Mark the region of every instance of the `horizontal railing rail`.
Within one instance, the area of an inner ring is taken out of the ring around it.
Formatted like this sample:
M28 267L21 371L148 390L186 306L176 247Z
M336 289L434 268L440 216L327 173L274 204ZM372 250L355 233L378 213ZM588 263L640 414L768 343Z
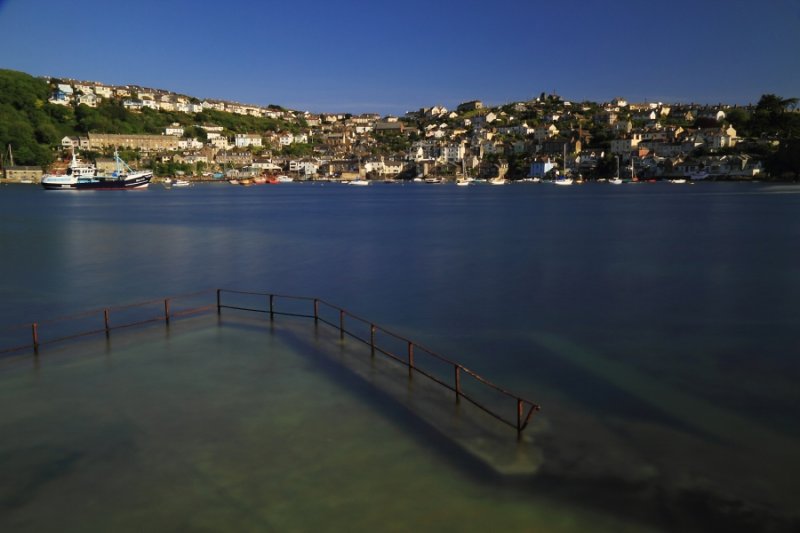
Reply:
M403 336L319 298L228 289L214 289L124 305L100 308L32 323L17 324L0 330L0 339L17 338L10 347L0 348L0 356L32 350L35 356L39 356L40 347L94 335L104 334L108 337L112 331L162 322L168 327L171 319L213 312L220 314L225 309L266 314L272 320L277 316L309 318L338 330L340 338L351 337L369 346L372 356L379 353L408 368L409 377L416 373L453 392L457 403L463 399L503 423L517 430L518 436L528 426L535 412L541 410L539 405L499 386L469 368ZM466 377L485 390L512 401L516 407L513 416L478 399L476 394L466 390L463 381ZM263 307L255 306L250 302L223 302L222 298L224 294L258 298ZM427 360L449 369L446 377L424 366ZM388 347L391 341L402 347L402 354ZM279 306L279 302L307 306L303 308ZM206 298L216 293L216 303L207 303ZM367 334L356 332L353 324L359 324ZM334 320L323 316L325 310L334 314ZM52 336L42 337L47 332Z
M214 289L184 294L161 299L155 299L128 304L98 308L31 323L13 325L0 330L0 334L7 338L20 338L15 332L28 330L26 341L0 349L0 356L30 350L37 356L41 347L84 337L101 334L109 336L112 331L161 322L169 325L170 320L187 316L213 312L216 307L213 303L208 303L209 297L214 294ZM200 306L195 301L193 306L176 307L175 302L189 302L200 297L206 297Z

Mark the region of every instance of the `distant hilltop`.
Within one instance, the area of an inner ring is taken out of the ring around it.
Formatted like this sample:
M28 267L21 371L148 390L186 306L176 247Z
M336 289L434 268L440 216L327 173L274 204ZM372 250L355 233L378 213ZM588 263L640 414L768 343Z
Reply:
M549 179L556 175L573 174L586 179L605 179L618 175L655 180L695 176L713 179L797 179L800 174L800 115L797 111L797 99L764 94L756 105L748 106L653 102L631 103L620 97L608 102L571 102L558 95L542 93L527 100L491 106L477 99L462 102L452 109L437 104L394 117L377 114L313 113L271 105L263 106L196 97L135 85L115 86L62 78L36 78L21 72L0 69L0 147L4 155L13 150L16 165L46 167L74 149L93 159L119 149L135 164L148 165L158 174L234 171L244 172L281 171L307 179L336 175L407 179L428 176L447 181L466 176L515 180L527 178Z

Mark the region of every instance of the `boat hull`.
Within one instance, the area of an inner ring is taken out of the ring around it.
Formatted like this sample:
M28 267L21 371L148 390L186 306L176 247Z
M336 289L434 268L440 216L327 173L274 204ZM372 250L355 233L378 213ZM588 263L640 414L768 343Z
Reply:
M152 178L152 174L143 174L145 175L123 178L105 178L101 177L84 180L79 180L75 185L75 190L121 190L147 188Z
M71 183L54 183L42 181L41 186L46 190L74 190L77 188L75 187L76 183L75 182Z

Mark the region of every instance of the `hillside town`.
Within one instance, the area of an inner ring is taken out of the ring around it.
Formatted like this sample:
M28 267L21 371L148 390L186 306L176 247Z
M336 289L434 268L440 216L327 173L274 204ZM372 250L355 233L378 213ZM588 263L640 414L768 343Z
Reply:
M438 105L407 112L404 116L381 116L377 114L314 113L216 100L204 100L167 91L134 86L109 86L94 82L48 80L52 91L49 104L73 108L97 108L104 102L114 102L130 113L167 113L176 118L159 132L130 134L95 131L62 137L54 169L65 168L72 151L94 154L100 168L114 149L127 150L134 159L133 164L155 169L157 175L181 174L199 179L238 179L268 174L287 174L299 180L380 180L425 179L438 182L468 179L516 181L553 179L557 175L570 175L582 180L602 180L620 177L635 180L698 179L754 180L765 176L764 154L776 148L780 141L769 136L740 137L735 126L736 118L753 112L753 106L674 104L655 102L633 103L619 97L608 103L569 102L557 95L543 93L529 100L491 107L478 100L460 103L454 110ZM195 122L209 110L254 119L246 123L254 129L243 131L208 122ZM6 160L3 177L8 181L35 181L53 168L19 167Z

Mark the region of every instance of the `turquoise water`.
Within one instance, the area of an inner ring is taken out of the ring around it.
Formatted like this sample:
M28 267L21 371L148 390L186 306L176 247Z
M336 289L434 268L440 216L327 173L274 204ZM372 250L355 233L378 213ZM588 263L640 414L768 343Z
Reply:
M70 530L124 528L138 519L157 529L330 530L588 530L790 528L800 471L797 428L800 306L800 189L752 184L585 186L560 189L545 186L471 187L376 185L366 188L297 184L245 188L211 184L184 189L71 194L8 186L0 188L1 320L10 324L218 286L322 297L444 353L544 406L529 432L544 459L538 476L520 481L478 475L471 464L442 452L442 442L364 393L355 394L346 376L312 370L298 347L277 335L208 326L178 333L136 336L136 343L75 349L36 370L18 362L2 370L1 404L23 406L1 415L3 468L0 521L38 531L60 522ZM279 358L264 360L249 347L270 343ZM51 520L36 510L43 506L53 509Z

